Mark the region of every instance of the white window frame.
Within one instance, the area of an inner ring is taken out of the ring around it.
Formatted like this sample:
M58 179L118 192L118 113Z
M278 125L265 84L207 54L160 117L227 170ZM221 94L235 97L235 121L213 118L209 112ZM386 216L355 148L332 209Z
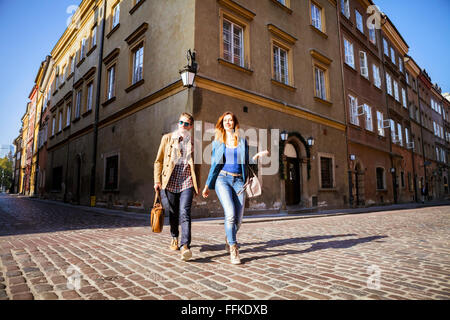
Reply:
M393 48L393 47L390 48L391 58L391 62L394 64L396 64L395 51Z
M134 84L143 79L143 69L144 45L142 45L144 44L140 45L138 49L133 52L133 67L132 80L132 84Z
M355 69L354 56L353 43L352 43L348 40L345 37L344 39L345 57L345 63Z
M107 71L108 77L107 96L107 101L115 96L115 71L116 65L112 65Z
M63 113L62 111L59 111L59 119L58 128L58 132L61 132L62 130Z
M93 96L93 81L89 83L87 90L87 99L86 110L88 111L92 110Z
M360 71L361 75L368 79L369 77L368 65L367 56L366 52L362 51L359 52L360 64Z
M398 142L400 146L403 146L402 128L401 124L399 123L397 123L398 137Z
M84 57L86 52L85 48L86 50L86 38L82 38L81 43L80 55L80 59L81 61Z
M395 100L398 100L396 101L400 102L399 97L398 84L396 80L394 80L393 83L394 90L394 94Z
M71 118L71 105L70 103L67 107L66 112L66 126L67 128L70 124Z
M315 79L315 95L323 100L327 100L327 90L325 81L326 81L325 71L322 69L316 66L314 67Z
M359 118L357 115L358 101L359 100L351 95L348 95L349 101L350 120L350 123L354 125L359 126Z
M400 72L403 72L403 60L401 56L399 56L399 60L398 64Z
M52 129L51 136L54 136L55 135L56 125L56 116L53 116L52 119Z
M92 29L91 47L92 48L96 45L97 37L97 25L95 25Z
M405 109L407 108L406 94L406 90L403 88L401 88L402 94L402 104Z
M341 0L341 11L346 18L350 19L350 9L349 0Z
M362 33L364 33L363 17L362 17L361 13L357 10L355 10L355 17L357 29Z
M373 25L372 23L371 26L369 29L369 39L375 46L376 44L376 33L375 29L376 30L374 26Z
M112 28L116 27L119 23L120 19L120 1L118 4L113 7L112 12Z
M383 128L384 114L377 110L376 115L377 113L377 127L378 135L385 137L385 129Z
M285 84L289 84L289 55L288 51L275 44L273 44L273 57L274 61L273 62L274 74L275 80ZM283 59L282 54L284 54L284 58ZM284 70L284 74L283 76L283 72Z
M374 83L376 87L381 88L381 83L380 70L378 66L374 64L373 65L373 71Z
M312 25L316 28L322 31L322 9L318 7L318 6L311 2L311 15Z
M395 140L396 135L395 132L395 123L392 119L388 120L390 121L390 125L391 137L391 141L394 142Z
M385 55L389 57L389 47L386 39L384 37L383 40L383 51Z
M393 92L392 91L392 82L391 77L386 71L386 79L387 93L392 96Z
M75 118L78 119L80 117L81 113L81 105L82 95L82 91L81 89L77 91L76 96L76 100Z
M223 58L227 61L238 65L244 67L245 58L244 37L244 27L241 26L223 17L222 34L223 32ZM237 56L239 63L236 63L235 49L235 31L236 27L239 31L239 56ZM227 60L225 52L225 47L229 47L229 55L228 53L229 58ZM225 23L228 23L230 26L229 33L227 32L225 27ZM229 41L226 40L228 37Z
M372 112L372 108L366 104L364 104L365 116L365 122L366 130L373 131L373 125Z

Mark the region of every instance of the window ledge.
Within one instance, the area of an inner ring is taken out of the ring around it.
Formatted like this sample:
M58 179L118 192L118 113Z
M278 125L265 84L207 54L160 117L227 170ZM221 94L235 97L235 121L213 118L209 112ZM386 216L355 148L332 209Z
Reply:
M286 89L291 91L294 92L298 89L297 88L281 82L277 80L273 79L271 79L272 84L273 84Z
M75 123L79 121L80 119L80 117L75 118L73 121L72 119L72 123Z
M373 86L379 91L380 91L381 94L383 91L380 87L377 87L374 83Z
M362 128L358 125L354 124L350 122L348 122L348 127L350 127L356 130L361 131L362 131Z
M59 88L60 90L63 86L64 88L65 82L62 82L59 86Z
M376 189L376 192L386 192L389 190L385 189Z
M111 98L102 103L103 108L104 107L110 104L116 100L116 97L115 96Z
M126 93L128 93L140 86L144 83L144 79L142 79L138 81L134 84L132 84L132 85L125 89Z
M352 26L353 26L353 24L351 20L350 21L350 17L344 16L346 15L341 12L343 11L340 11L340 14L343 19L343 21L345 21Z
M57 94L58 93L58 89L56 89L52 94L53 96Z
M363 75L360 73L361 78L366 81L370 84L372 84L369 78L369 76L367 76L367 77Z
M85 60L85 57L84 57L77 63L76 67L77 65L77 68L80 67Z
M339 191L335 188L319 188L319 190L317 191L322 192L335 192Z
M355 68L351 66L344 61L344 66L348 68L350 70L356 73L357 72Z
M82 117L85 117L91 113L92 113L92 109L90 110L85 111L82 115Z
M67 81L71 78L73 77L74 73L75 72L71 72L67 77L66 81Z
M310 28L321 36L325 39L329 38L328 37L328 35L324 32L321 30L317 28L313 25L311 23Z
M282 4L276 0L269 0L277 6L282 9L289 14L292 14L293 10L288 7Z
M109 39L114 32L120 27L120 23L118 23L115 27L111 29L111 30L106 36L107 39Z
M253 70L240 66L231 62L225 60L221 58L218 58L218 60L219 64L232 68L239 71L243 72L247 74L253 74Z
M134 13L145 1L146 0L142 0L140 1L134 5L132 9L129 12L130 15Z
M315 96L314 95L314 100L318 102L320 102L328 106L332 106L332 102L327 100L325 100L319 97Z
M88 56L96 49L97 45L95 45L87 52L86 56Z
M65 131L69 129L70 127L70 125L66 125L63 129L63 131Z
M62 130L61 130L56 133L57 136L62 133Z
M52 135L50 138L50 140L55 138L55 135Z

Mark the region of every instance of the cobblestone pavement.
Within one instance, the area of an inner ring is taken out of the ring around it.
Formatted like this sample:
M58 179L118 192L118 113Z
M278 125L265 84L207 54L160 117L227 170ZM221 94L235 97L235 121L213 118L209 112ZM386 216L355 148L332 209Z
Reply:
M0 300L19 299L197 299L203 300L256 299L417 299L450 300L450 206L445 206L303 219L295 216L261 219L246 219L238 235L242 265L231 265L224 249L224 230L222 220L195 220L192 225L192 260L188 262L179 261L179 253L169 250L170 235L168 226L159 234L151 234L146 218L139 215L111 215L86 211L76 207L9 196L0 195Z

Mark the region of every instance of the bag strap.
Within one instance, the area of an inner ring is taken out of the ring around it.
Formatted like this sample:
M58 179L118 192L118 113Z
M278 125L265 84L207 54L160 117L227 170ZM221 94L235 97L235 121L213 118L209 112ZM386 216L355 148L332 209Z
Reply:
M161 203L160 193L159 189L155 194L155 197L153 206L155 206L157 202ZM160 201L157 201L158 200Z

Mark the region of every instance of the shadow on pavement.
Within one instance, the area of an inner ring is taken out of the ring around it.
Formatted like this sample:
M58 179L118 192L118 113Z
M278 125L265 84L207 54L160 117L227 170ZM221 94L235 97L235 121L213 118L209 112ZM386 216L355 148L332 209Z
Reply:
M243 264L249 261L293 254L302 254L327 249L346 249L361 244L386 238L388 236L374 236L359 238L312 243L310 247L304 250L282 249L275 249L277 247L294 244L301 244L314 241L342 237L356 236L356 234L346 234L342 235L332 235L294 238L275 240L270 240L266 242L246 243L239 244L240 248L239 250L241 258ZM199 251L221 251L225 253L204 258L191 260L198 263L211 262L213 258L217 258L230 255L224 251L224 245L220 245L202 245ZM251 254L255 253L259 254L252 257L245 257L246 254ZM257 246L254 248L246 248L246 246ZM261 253L268 253L268 255L261 255Z

